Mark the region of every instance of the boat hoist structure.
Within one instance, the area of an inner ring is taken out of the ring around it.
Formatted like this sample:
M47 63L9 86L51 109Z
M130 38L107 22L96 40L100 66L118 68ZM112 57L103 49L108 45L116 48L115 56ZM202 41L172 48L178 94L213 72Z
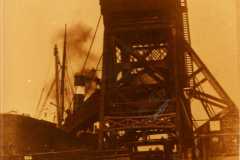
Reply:
M144 159L152 160L156 159L171 160L176 159L187 160L193 159L198 156L195 147L194 139L197 135L196 131L198 127L192 113L193 107L192 101L197 101L208 117L206 123L217 117L224 115L230 112L238 112L237 108L229 97L192 48L191 49L190 40L187 6L186 0L101 0L100 2L104 25L104 38L102 72L102 76L100 84L100 90L96 91L90 98L81 104L63 128L68 132L75 135L86 131L91 132L94 123L99 122L99 128L93 132L98 136L98 150L103 152L112 150L124 152L123 159ZM80 84L82 79L76 76L75 84ZM213 92L206 92L204 85L209 86Z

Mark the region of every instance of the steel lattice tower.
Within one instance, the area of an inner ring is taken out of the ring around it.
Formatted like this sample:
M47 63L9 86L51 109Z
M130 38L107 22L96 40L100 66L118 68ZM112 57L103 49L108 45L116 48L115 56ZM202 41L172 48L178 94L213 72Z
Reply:
M171 153L175 144L179 153L186 153L192 149L193 141L191 114L189 99L184 94L185 90L193 86L193 81L187 78L189 74L192 74L192 62L190 56L186 54L182 44L183 38L190 42L189 34L186 2L174 0L168 1L153 0L145 1L134 0L128 1L123 0L113 1L102 0L101 4L105 27L104 36L103 67L102 90L102 101L100 112L100 117L103 131L100 135L100 147L106 148L105 143L107 138L116 138L116 133L122 131L125 135L120 137L122 140L114 140L121 146L128 147L133 151L143 144L155 144L164 145L165 151ZM162 138L154 142L146 137L152 135L163 135L164 133L168 138ZM169 153L164 154L169 155Z

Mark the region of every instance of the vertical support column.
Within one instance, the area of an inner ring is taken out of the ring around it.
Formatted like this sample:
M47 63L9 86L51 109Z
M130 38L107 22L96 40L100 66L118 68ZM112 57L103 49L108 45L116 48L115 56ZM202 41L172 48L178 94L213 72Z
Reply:
M177 151L180 158L182 159L182 149L181 128L181 111L180 107L181 107L179 96L179 85L178 76L177 53L177 30L174 26L174 28L172 28L170 37L171 47L171 52L172 70L172 76L173 78L171 79L173 82L174 87L172 89L173 91L172 96L173 96L175 100L176 114L176 133L178 141L177 142Z
M100 107L99 111L100 127L99 133L98 144L99 151L100 150L104 149L104 119L105 113L106 113L110 103L109 102L110 100L109 95L111 95L110 92L110 88L112 83L114 79L114 66L115 58L114 53L115 55L114 48L114 42L111 34L109 30L107 28L104 32L104 38L103 57L102 77L101 90Z
M172 52L172 66L173 86L174 84L173 93L172 92L174 99L175 97L176 115L176 125L177 127L176 132L178 140L178 144L177 149L181 160L182 159L187 160L191 160L192 158L192 148L193 144L192 140L192 127L190 123L189 122L191 119L189 113L190 115L190 105L187 99L186 100L183 93L183 89L187 83L184 79L183 75L187 74L186 73L184 66L184 50L183 50L180 42L181 42L182 33L180 29L179 28L181 24L178 20L178 18L176 18L176 23L174 28L172 28L171 42Z

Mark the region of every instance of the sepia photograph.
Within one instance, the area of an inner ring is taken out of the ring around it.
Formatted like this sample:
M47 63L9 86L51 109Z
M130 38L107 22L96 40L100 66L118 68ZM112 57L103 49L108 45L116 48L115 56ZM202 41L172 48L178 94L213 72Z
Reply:
M0 160L239 160L240 142L239 126L240 92L240 0L234 0L57 0L0 0Z

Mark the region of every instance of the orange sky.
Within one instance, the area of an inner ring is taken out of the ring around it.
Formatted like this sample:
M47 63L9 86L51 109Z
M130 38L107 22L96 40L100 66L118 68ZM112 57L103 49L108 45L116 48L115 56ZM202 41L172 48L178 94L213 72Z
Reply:
M16 110L21 113L26 113L33 114L42 88L45 82L51 78L51 74L54 66L52 49L54 43L53 38L56 33L63 28L65 23L70 26L79 22L84 23L93 28L96 24L100 12L98 0L85 1L80 0L2 0L4 9L2 12L3 19L1 19L4 35L0 34L4 41L2 51L1 59L3 67L1 71L1 95L2 97L1 102L3 107L0 112L6 112L12 110ZM240 89L240 79L239 54L237 46L237 25L236 0L189 0L190 22L192 45L206 64L235 102L240 106L240 96L238 93ZM101 52L96 50L102 45L100 32L97 38L94 52Z

